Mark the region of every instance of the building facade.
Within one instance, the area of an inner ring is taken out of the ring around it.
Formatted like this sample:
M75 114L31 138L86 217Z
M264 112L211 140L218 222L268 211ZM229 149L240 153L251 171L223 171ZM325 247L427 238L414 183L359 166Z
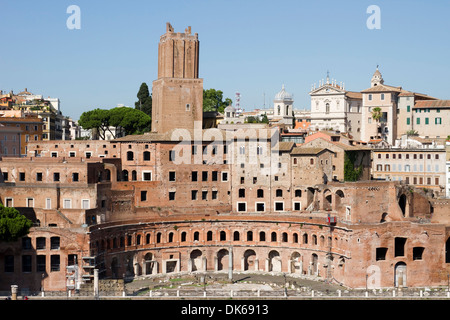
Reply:
M318 88L315 88L315 84L309 95L311 96L311 121L310 130L332 130L349 133L358 141L361 136L361 118L362 96L360 92L347 91L342 84L338 85L335 80L331 80L327 74L326 82L321 82Z
M108 141L46 141L29 143L28 158L3 158L0 162L0 200L2 204L16 208L35 223L30 233L18 241L0 244L0 290L8 290L13 283L32 291L75 290L83 283L93 281L95 268L102 279L166 276L200 272L228 272L229 267L238 272L285 273L342 284L349 287L374 289L400 287L446 286L450 269L449 201L436 199L399 181L368 181L366 151L340 134L312 137L302 145L292 142L280 142L280 132L262 124L203 130L196 127L196 112L180 120L187 104L199 102L191 100L200 87L195 72L179 82L179 67L154 82L160 96L158 110L153 114L158 124L148 133L123 137ZM161 68L172 71L173 61L163 60L168 38L192 39L188 28L185 35L176 35L168 23L168 37L160 38L165 47L158 59ZM352 151L353 164L362 168L361 181L345 182L345 157ZM190 94L168 89L175 83ZM173 133L180 121L184 130ZM175 111L173 119L168 117L173 106ZM178 104L170 104L171 99L178 99Z

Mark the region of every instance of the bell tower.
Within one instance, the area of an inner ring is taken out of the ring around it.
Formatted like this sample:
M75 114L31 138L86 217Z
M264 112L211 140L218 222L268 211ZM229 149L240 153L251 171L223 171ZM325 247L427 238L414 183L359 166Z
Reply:
M191 27L186 28L184 33L175 33L171 23L166 23L166 33L160 37L158 52L158 79L153 82L153 87L152 94L153 98L152 115L152 132L166 133L178 128L193 130L195 121L202 121L203 115L203 79L199 79L199 45L198 34L191 35Z

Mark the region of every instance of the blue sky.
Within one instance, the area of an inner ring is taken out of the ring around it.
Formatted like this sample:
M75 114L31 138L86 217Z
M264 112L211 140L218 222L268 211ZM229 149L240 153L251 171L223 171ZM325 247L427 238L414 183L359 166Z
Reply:
M272 99L284 83L288 92L294 94L294 107L300 109L309 108L310 102L308 93L313 83L325 78L328 69L331 77L344 82L348 90L360 91L370 86L370 79L378 63L386 84L450 100L450 1L392 0L388 1L364 0L345 1L319 0L311 1L291 0L182 0L155 1L45 0L0 0L0 33L3 41L0 51L0 90L19 92L26 88L33 93L60 98L62 114L78 119L82 112L96 108L111 108L121 104L133 106L140 83L145 82L150 86L157 76L157 46L160 35L165 34L165 23L170 21L177 33L191 25L193 33L198 33L200 41L200 77L204 79L204 87L222 90L225 96L234 100L235 92L241 92L241 105L247 111L264 105L264 92L266 106L272 106ZM74 4L81 8L81 30L69 30L66 25L67 7ZM381 30L369 30L365 23L370 16L366 11L369 5L379 5L381 12Z

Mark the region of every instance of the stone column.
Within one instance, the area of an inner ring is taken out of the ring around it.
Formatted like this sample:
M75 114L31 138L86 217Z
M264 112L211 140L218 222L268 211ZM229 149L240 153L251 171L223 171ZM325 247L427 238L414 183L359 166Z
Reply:
M11 285L11 299L13 300L17 300L18 286L16 285Z
M96 298L99 294L99 278L98 269L94 269L94 295Z
M254 271L259 271L259 260L256 258L255 257L254 264Z

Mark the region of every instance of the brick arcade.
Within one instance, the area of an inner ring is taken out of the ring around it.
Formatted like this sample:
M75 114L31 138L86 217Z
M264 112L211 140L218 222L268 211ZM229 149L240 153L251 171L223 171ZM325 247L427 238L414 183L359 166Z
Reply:
M344 156L330 143L308 143L304 145L256 139L245 132L221 133L220 145L203 131L200 140L196 139L195 127L201 120L203 82L199 77L199 41L189 28L183 33L175 33L169 23L159 45L158 78L153 84L154 100L152 132L119 138L112 141L47 141L29 142L27 158L4 158L0 163L0 200L5 205L14 207L34 221L29 235L16 243L0 243L0 290L9 290L11 283L34 291L75 289L80 283L92 281L95 268L104 279L188 272L227 272L230 264L235 271L291 273L325 279L354 288L418 287L447 285L447 275L450 271L449 200L428 198L426 194L400 182L362 180L354 182L331 181L334 174L342 175ZM173 139L173 132L181 128L193 134L187 144L191 161L177 164L174 149L180 142ZM363 159L370 151L353 148ZM198 154L212 156L199 162L193 159Z

